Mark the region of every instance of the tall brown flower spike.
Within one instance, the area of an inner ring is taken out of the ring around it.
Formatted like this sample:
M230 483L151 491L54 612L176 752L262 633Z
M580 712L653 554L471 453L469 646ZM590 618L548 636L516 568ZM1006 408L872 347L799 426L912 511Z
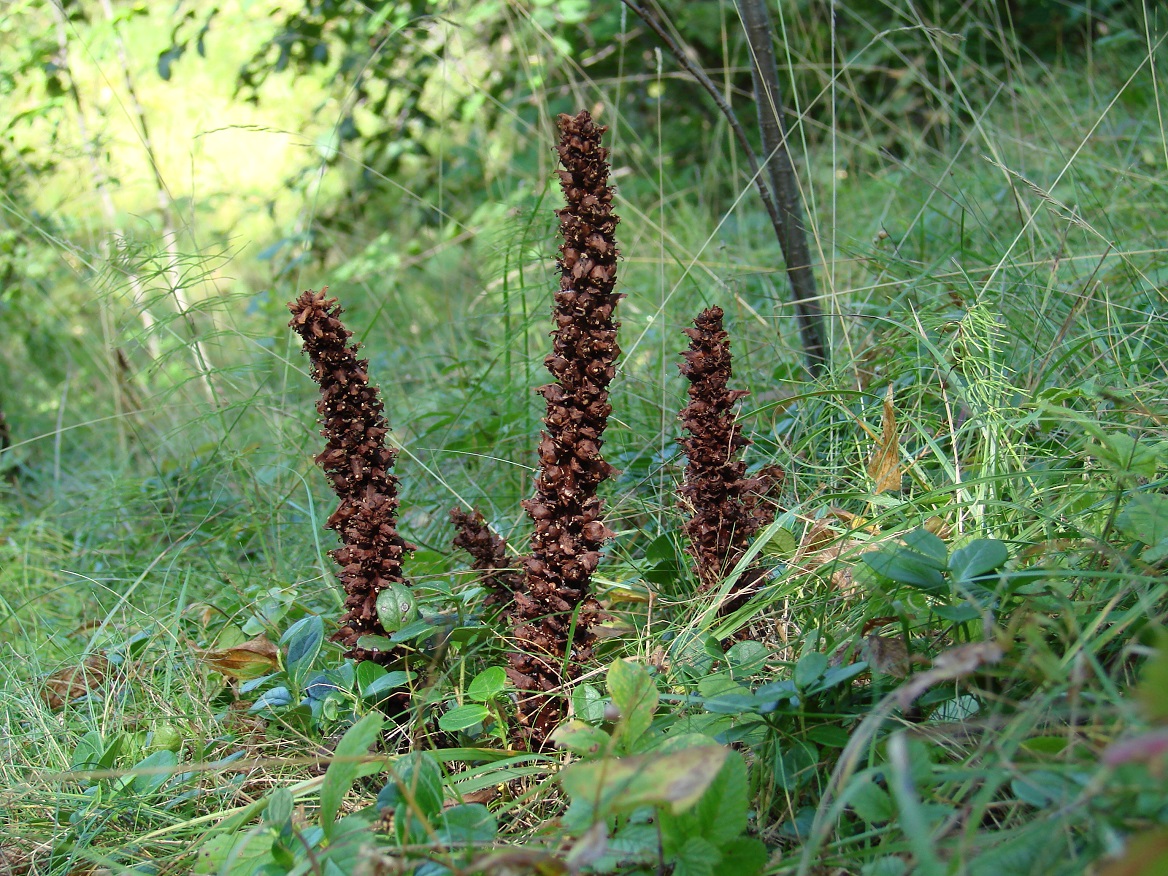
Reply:
M403 559L417 547L403 540L397 533L398 479L391 473L397 453L384 442L389 430L377 388L368 382L368 360L357 358L358 344L348 345L352 334L340 321L341 310L335 298L326 298L327 287L319 292L306 291L288 306L293 315L290 325L303 339L303 349L313 364L312 378L320 385L320 398L316 405L324 427L321 433L327 440L325 450L315 459L329 477L340 503L325 525L339 534L343 546L329 553L340 568L339 576L346 594L340 628L332 638L344 644L346 656L356 661L367 660L385 664L397 658L394 652L360 648L357 643L362 635L388 635L379 621L375 606L378 593L389 586L406 583L402 571Z
M531 556L524 560L524 587L515 593L513 634L517 644L507 673L520 692L519 717L533 747L541 745L565 713L562 698L545 696L579 673L579 665L590 658L599 606L589 592L591 575L600 561L600 546L613 534L602 521L597 486L614 472L601 456L602 436L611 408L607 398L619 351L613 314L621 295L614 293L617 253L615 230L618 219L612 212L613 189L608 184L608 151L600 143L606 127L596 126L586 111L574 116L560 115L559 175L567 206L558 212L562 242L558 264L562 276L553 311L553 351L544 361L556 382L537 389L546 401L545 431L541 434L535 496L522 504L534 522Z
M692 341L679 367L689 382L689 403L679 414L688 435L679 440L688 458L684 483L678 491L689 518L684 528L690 542L687 550L695 560L695 569L703 590L715 587L738 564L759 528L769 522L774 510L772 504L761 500L768 496L782 479L782 471L777 465L766 468L756 478L747 478L740 451L752 442L743 436L732 408L748 392L727 389L732 370L729 336L723 329L723 311L715 306L703 311L695 320L695 327L683 330ZM744 603L763 575L760 569L747 569L733 588L736 595L723 604L722 611L731 611Z
M478 573L481 581L491 592L486 601L487 605L507 604L511 601L512 593L522 585L522 575L517 571L515 561L507 555L505 540L491 531L481 513L476 509L469 512L457 507L451 510L450 518L457 532L452 545L467 552L473 560L472 570Z

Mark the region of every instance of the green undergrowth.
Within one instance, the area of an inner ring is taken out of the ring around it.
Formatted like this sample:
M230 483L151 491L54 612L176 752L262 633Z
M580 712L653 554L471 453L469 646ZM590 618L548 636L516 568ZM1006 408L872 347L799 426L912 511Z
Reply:
M597 661L568 692L572 715L545 754L521 750L506 673L509 628L450 545L449 508L476 505L519 554L530 529L518 503L531 492L553 273L555 186L523 164L509 167L478 211L436 223L430 192L388 228L359 226L336 238L322 265L305 260L262 288L224 284L234 263L247 278L277 267L263 258L186 247L187 283L201 291L184 315L173 315L157 243L104 272L100 247L70 242L70 217L8 210L3 252L29 276L4 293L1 403L14 435L0 460L0 857L9 873L421 874L524 873L1008 874L1160 871L1168 820L1162 787L1168 672L1168 396L1168 257L1161 233L1167 156L1156 73L1165 61L1153 29L1094 44L1089 64L1006 53L991 60L905 22L894 34L930 60L882 104L845 74L834 81L839 100L868 114L825 128L832 91L804 90L797 156L808 178L808 220L835 351L831 371L812 382L803 373L776 242L726 145L699 174L612 103L616 88L674 87L650 66L613 83L566 71L564 83L602 102L615 144L623 353L604 453L620 472L604 489L613 539L594 581L605 614ZM326 283L340 297L382 392L400 455L403 535L420 547L408 566L421 615L393 634L415 657L401 668L348 663L329 639L341 606L324 523L334 503L311 459L321 448L306 363L286 328L285 300ZM732 615L716 611L742 568L703 594L689 568L677 505L681 329L709 303L726 309L751 467L783 466L782 510L747 555L770 570L764 587ZM557 110L564 94L528 75L539 112ZM155 291L132 302L129 275Z

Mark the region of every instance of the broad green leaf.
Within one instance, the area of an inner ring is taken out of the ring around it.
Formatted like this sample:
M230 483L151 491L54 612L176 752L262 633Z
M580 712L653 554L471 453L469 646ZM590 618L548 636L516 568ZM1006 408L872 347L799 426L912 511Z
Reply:
M869 824L882 824L892 819L894 815L894 808L892 800L889 794L872 780L866 779L849 786L846 795L846 801L859 817Z
M904 535L903 539L904 543L909 549L926 557L937 564L937 568L944 569L946 565L948 552L944 542L937 536L923 528L918 528Z
M909 585L935 595L939 595L949 590L940 570L945 566L938 566L934 560L924 555L900 546L896 546L885 550L865 553L861 558L864 563L878 573L897 582Z
M594 724L602 721L604 717L604 697L600 690L591 684L581 684L574 689L571 696L573 712L578 719Z
M698 801L691 814L697 820L698 834L716 846L721 846L745 831L750 800L746 768L742 755L737 752L731 752L724 761L721 769Z
M269 796L268 803L264 813L264 821L278 830L290 821L294 808L294 799L290 789L282 786L275 788Z
M486 706L476 703L471 703L455 707L446 712L438 719L439 728L448 732L455 732L462 731L483 723L491 715Z
M198 848L192 871L203 876L251 876L266 862L271 860L272 837L268 831L258 833L249 831L241 834L216 833Z
M949 568L955 581L966 582L1001 568L1008 559L1008 552L1004 542L992 539L979 539L955 550L949 558Z
M658 702L658 693L652 678L644 665L628 660L619 659L612 664L607 675L607 685L614 703L620 712L620 723L617 730L617 736L627 750L634 748L652 722Z
M1142 493L1133 497L1116 519L1116 526L1125 536L1149 546L1150 550L1144 553L1144 559L1149 562L1155 562L1162 558L1168 550L1168 495L1147 493Z
M1113 470L1119 477L1128 477L1135 476L1149 478L1155 477L1159 455L1157 447L1141 443L1136 439L1124 433L1113 433L1102 436L1098 443L1088 444L1087 451Z
M280 645L287 645L286 669L291 677L298 680L304 677L318 653L323 640L323 619L317 615L308 615L291 626L280 639Z
M371 699L379 699L390 692L407 684L416 677L416 673L400 670L394 670L383 674L370 683L361 690L362 696Z
M755 876L763 870L769 860L769 853L765 844L756 838L739 836L720 846L721 860L719 872L739 876Z
M391 767L391 778L401 798L412 805L425 818L433 818L441 812L444 800L443 780L441 768L433 757L425 752L413 752L397 759Z
M794 674L794 682L799 689L804 690L810 687L821 678L828 667L828 658L825 654L812 651L801 657L795 667Z
M495 666L486 669L479 673L471 682L466 691L466 696L470 699L480 703L484 703L494 699L504 692L508 682L505 670L501 667Z
M178 761L177 756L172 750L163 749L154 752L134 765L134 771L143 770L134 776L133 782L134 792L142 794L147 794L155 792L168 780L175 770Z
M77 743L71 760L70 769L80 771L97 769L104 750L104 742L99 731L93 730L85 734Z
M366 755L380 733L384 718L380 712L371 712L347 730L335 749L333 762L328 767L321 787L320 804L320 825L328 837L331 833L343 798L357 777L360 767L359 759Z
M443 813L438 833L443 842L450 844L479 844L490 843L495 839L497 828L496 818L483 804L457 804Z
M575 764L560 772L560 781L573 800L580 799L594 806L598 814L625 812L644 806L669 806L673 813L682 812L695 804L717 775L730 750L720 746L702 746L671 753L620 758L607 758L600 761Z
M769 650L759 642L751 640L746 640L733 645L726 654L726 659L730 666L733 676L740 679L747 678L761 671L770 655Z
M602 730L598 728L579 720L572 720L559 726L551 735L551 739L554 743L579 755L585 756L598 754L607 750L611 737Z
M681 847L673 860L673 876L717 876L722 872L719 866L721 862L721 854L717 848L706 839L699 837L690 837Z

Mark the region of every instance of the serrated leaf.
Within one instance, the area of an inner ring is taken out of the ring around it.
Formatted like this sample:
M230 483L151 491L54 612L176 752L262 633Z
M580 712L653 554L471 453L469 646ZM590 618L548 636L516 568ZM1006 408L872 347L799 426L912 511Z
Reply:
M993 539L979 539L953 551L949 559L949 568L955 580L959 582L968 582L1001 568L1007 561L1009 557L1007 549L1003 542Z
M657 707L659 696L652 678L645 666L637 662L620 659L612 664L606 677L607 685L614 703L621 715L617 731L618 738L627 750L633 748L651 724Z
M708 841L700 837L690 837L680 848L673 860L674 865L672 873L676 876L717 876L721 859L721 854L717 848Z
M1116 519L1116 526L1125 535L1134 540L1150 546L1159 544L1168 540L1168 495L1148 493L1141 493L1131 499Z
M694 808L692 814L696 819L701 836L716 846L722 846L745 831L750 801L746 768L742 755L732 751L726 758L721 768Z
M380 712L371 712L348 729L336 747L333 760L328 767L321 787L320 804L320 825L327 837L331 835L341 803L357 776L361 766L360 759L365 756L380 734L384 718Z

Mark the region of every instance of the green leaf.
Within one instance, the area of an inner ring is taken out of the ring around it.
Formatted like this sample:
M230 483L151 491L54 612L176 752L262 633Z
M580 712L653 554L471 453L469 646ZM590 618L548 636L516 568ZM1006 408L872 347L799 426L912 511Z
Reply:
M940 570L946 567L936 563L933 559L901 546L896 546L885 550L865 553L861 558L864 563L878 573L897 582L909 585L935 595L946 593L948 588Z
M380 712L371 712L348 729L336 747L335 758L327 769L322 785L320 799L320 825L327 838L331 833L343 798L354 782L361 766L357 759L365 756L380 734L384 718Z
M198 849L193 869L193 873L207 876L251 876L266 862L271 860L272 836L266 831L258 833L250 831L244 834L220 833L212 836Z
M264 813L264 821L278 830L289 823L293 813L294 805L294 797L288 788L281 786L273 790L269 796L268 803Z
M909 549L926 557L936 563L939 569L945 568L948 552L944 542L937 536L923 528L918 528L904 535L903 541Z
M747 678L761 671L770 655L769 650L759 642L750 640L735 643L726 653L726 659L729 664L734 677L740 679Z
M870 824L884 823L892 819L894 812L894 808L890 795L882 788L869 778L850 785L845 800L862 820Z
M477 703L461 705L447 711L438 719L439 728L448 732L456 732L468 729L482 723L490 717L490 710L485 706Z
M71 761L70 770L81 771L97 769L104 751L104 741L99 731L93 730L85 734L77 743Z
M416 677L416 673L400 670L394 670L383 674L361 689L361 696L371 699L379 699L390 692L407 684Z
M407 801L412 801L413 805L421 815L432 819L441 812L444 800L443 778L441 768L431 755L425 752L413 752L397 759L391 769L391 777L401 797Z
M578 719L594 724L603 721L605 708L603 695L599 689L590 684L581 684L574 689L571 696L573 712Z
M658 693L652 678L644 665L632 661L620 659L612 664L607 675L607 685L614 703L620 712L620 721L615 735L626 749L632 749L642 737L651 724L658 704Z
M1147 493L1142 493L1133 497L1116 519L1116 526L1124 535L1155 549L1144 552L1144 559L1149 562L1156 562L1163 557L1168 549L1168 495Z
M673 876L715 876L720 872L721 854L717 848L708 841L700 837L690 837L678 851L674 861Z
M667 806L676 814L694 805L716 777L730 750L720 746L702 746L671 753L620 758L608 758L595 762L574 764L563 770L559 777L564 788L574 801L578 799L591 804L598 815L631 811L642 806Z
M1104 434L1099 442L1088 444L1087 451L1113 470L1119 477L1129 477L1133 476L1149 478L1155 477L1158 463L1158 447L1141 444L1137 439L1123 433Z
M469 699L482 703L488 702L498 697L507 687L508 682L505 670L501 667L496 666L487 668L474 677L466 691L466 695Z
M794 671L794 681L797 687L804 690L808 688L821 678L828 667L828 658L825 654L818 652L809 652L799 659Z
M769 859L768 849L762 841L752 837L738 837L721 846L721 857L720 872L737 876L755 876L763 870Z
M608 747L611 737L601 729L578 720L572 720L559 726L551 735L551 739L554 743L579 755L586 756L607 752Z
M309 615L292 625L281 638L280 644L287 645L286 667L290 676L299 682L307 672L318 653L323 641L323 619L317 615Z
M458 804L443 812L442 823L438 830L439 839L448 844L480 844L491 843L495 838L497 830L497 822L494 815L482 804Z
M1003 566L1008 559L1008 552L1004 542L992 539L979 539L955 550L949 559L949 568L955 580L961 582L967 582L994 571Z
M145 771L134 776L133 782L134 792L141 794L149 794L158 790L172 775L177 764L177 755L172 750L163 749L154 752L134 765L134 771L141 770Z
M745 831L750 800L746 768L742 755L732 751L726 758L721 768L696 805L692 813L696 820L700 835L716 846L722 846Z

